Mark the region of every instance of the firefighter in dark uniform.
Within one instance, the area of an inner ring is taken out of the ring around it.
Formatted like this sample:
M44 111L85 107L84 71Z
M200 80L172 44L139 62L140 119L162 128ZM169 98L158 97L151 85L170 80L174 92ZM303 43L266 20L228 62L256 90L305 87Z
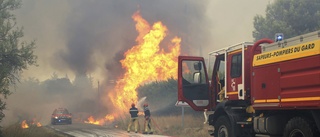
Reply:
M131 117L128 127L127 131L129 134L132 124L134 124L135 133L139 132L138 131L138 125L139 125L138 121L139 123L138 118L138 109L136 108L134 103L132 103L129 112L131 116Z
M144 130L143 134L153 134L151 126L151 119L150 115L151 117L150 111L148 107L148 104L144 104L143 109L144 107L144 115L145 119L144 128L145 132Z

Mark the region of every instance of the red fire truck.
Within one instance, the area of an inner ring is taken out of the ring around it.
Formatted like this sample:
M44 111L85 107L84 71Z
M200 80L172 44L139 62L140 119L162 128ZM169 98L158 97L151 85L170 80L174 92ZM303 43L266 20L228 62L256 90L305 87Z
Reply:
M210 52L207 61L203 57L185 56L179 56L178 73L178 100L186 102L196 111L204 111L205 109L214 113L209 115L207 123L215 128L212 135L219 137L254 136L257 134L262 134L274 136L295 137L320 137L319 130L320 132L320 30L318 31L275 42L269 39L263 39L254 43L246 42L227 47L216 51ZM210 65L205 66L205 62Z

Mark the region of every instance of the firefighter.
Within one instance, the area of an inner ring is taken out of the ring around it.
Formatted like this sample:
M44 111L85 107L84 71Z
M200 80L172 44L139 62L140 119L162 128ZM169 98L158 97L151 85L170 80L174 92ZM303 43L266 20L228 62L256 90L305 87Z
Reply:
M225 100L225 88L224 86L218 94L219 96L219 102L223 102L221 101Z
M135 133L139 132L138 131L138 125L139 125L138 121L139 123L138 118L138 109L136 108L134 103L132 103L129 112L131 116L131 117L128 127L127 132L130 133L130 130L133 123L134 125Z
M153 134L151 126L151 116L150 118L151 114L150 111L148 107L148 104L147 103L143 105L144 111L145 122L144 123L144 130L146 130L142 133L145 134Z
M204 117L205 119L204 124L207 124L208 122L208 116L207 111L208 113L207 109L204 109Z
M224 76L222 75L225 73L221 72L217 72L217 81L219 85L220 92L218 93L219 97L219 100L217 101L222 102L224 99L225 101L225 91L224 78L220 79L220 75Z

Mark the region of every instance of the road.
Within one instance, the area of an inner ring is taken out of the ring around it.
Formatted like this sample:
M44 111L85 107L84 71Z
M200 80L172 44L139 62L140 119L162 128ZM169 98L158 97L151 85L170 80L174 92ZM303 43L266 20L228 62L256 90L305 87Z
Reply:
M59 132L69 136L72 137L167 137L169 136L155 135L147 135L139 133L135 133L133 132L127 133L126 131L115 128L111 126L102 126L90 124L82 123L74 123L70 125L65 124L55 125L48 125L45 127L51 128ZM256 135L256 137L269 137L271 136L263 135Z
M71 137L165 137L167 136L155 135L145 135L140 133L136 133L132 132L128 133L126 131L122 130L112 127L95 125L82 123L74 123L70 125L61 124L59 125L47 125L48 128L51 128L57 131L70 136Z

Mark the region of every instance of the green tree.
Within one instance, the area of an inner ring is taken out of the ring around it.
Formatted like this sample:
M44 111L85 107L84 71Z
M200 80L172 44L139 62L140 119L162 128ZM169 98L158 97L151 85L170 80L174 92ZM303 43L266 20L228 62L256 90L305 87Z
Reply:
M267 38L274 39L274 35L277 33L283 33L286 38L290 38L298 35L303 34L314 31L320 29L320 0L277 0L273 3L268 5L266 9L266 16L264 17L260 15L256 15L254 18L254 27L253 36L256 41L262 38Z
M17 9L21 6L21 0L0 0L0 94L3 96L0 99L0 122L4 116L3 111L6 107L5 99L11 94L10 85L14 85L19 80L19 76L22 72L24 70L30 65L36 65L36 61L37 57L34 55L33 51L35 47L35 41L29 43L25 42L20 42L19 39L23 37L23 33L22 28L16 27L16 21L15 16L12 12Z

